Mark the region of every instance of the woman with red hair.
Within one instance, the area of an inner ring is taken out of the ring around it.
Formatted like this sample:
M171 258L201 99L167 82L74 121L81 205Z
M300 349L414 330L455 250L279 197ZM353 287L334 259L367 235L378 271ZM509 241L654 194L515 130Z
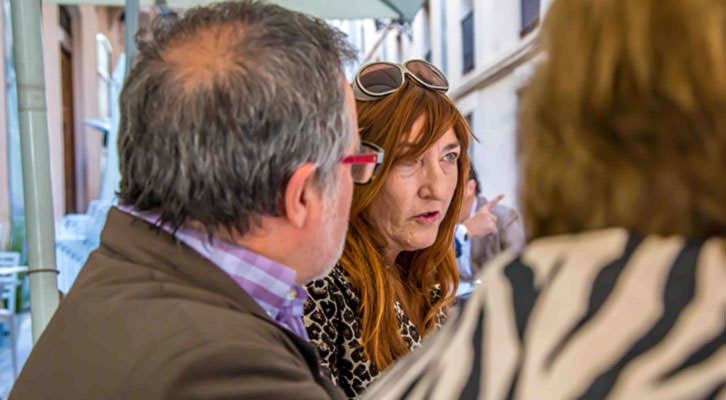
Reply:
M323 361L338 385L351 397L357 397L375 377L395 360L416 348L425 335L435 330L444 321L446 308L454 299L458 276L453 246L453 231L459 215L469 163L467 155L470 131L465 119L445 94L448 84L443 74L426 61L413 60L401 65L390 63L375 63L363 67L353 83L362 143L372 149L383 150L385 157L371 182L355 187L351 208L350 223L342 258L329 276L308 285L309 300L305 308L305 321L310 339L318 345Z

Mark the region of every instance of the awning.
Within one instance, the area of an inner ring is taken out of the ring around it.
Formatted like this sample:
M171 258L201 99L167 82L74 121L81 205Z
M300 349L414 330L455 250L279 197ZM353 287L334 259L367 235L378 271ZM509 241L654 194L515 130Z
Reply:
M279 4L284 7L309 14L324 19L351 19L374 18L386 18L412 20L425 0L351 0L347 1L339 0L270 0L270 2ZM70 5L75 4L84 4L114 6L125 6L125 0L42 0L48 2ZM216 0L167 0L166 5L171 8L188 8L193 6L212 3ZM151 6L156 4L156 0L140 0L141 5Z

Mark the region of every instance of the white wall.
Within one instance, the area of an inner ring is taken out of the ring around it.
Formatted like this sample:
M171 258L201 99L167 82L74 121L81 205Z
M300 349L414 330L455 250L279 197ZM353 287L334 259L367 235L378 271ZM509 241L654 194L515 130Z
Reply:
M503 52L516 45L520 39L519 33L520 19L520 2L516 0L485 0L476 2L475 19L475 40L476 56L475 69L482 68L495 61L501 56Z
M432 62L443 70L445 69L443 65L444 51L444 46L442 34L442 14L441 3L446 1L444 0L429 0L430 18L430 25L432 54Z
M516 83L515 78L511 75L498 81L484 90L478 91L470 95L478 100L474 116L473 127L474 132L480 142L474 144L473 153L473 159L474 165L477 170L484 195L491 198L499 194L506 194L503 203L514 207L517 203L516 191L517 179L517 168L515 160L516 148L516 118L517 106Z
M447 74L451 86L455 86L456 82L460 82L462 75L462 63L463 65L462 53L461 17L460 0L446 0L446 38L447 58L446 62ZM475 3L474 7L476 10L477 6Z

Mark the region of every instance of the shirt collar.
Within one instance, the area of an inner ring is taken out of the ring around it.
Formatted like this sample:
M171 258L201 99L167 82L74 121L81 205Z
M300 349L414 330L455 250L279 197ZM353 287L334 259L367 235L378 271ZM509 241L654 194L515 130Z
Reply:
M181 228L173 235L178 239L206 258L226 273L260 305L272 319L277 321L292 317L301 317L303 313L303 307L307 297L307 293L303 287L295 283L296 272L288 267L247 249L219 239L213 239L211 243L207 235L195 229L189 228ZM118 205L120 210L145 220L150 223L158 226L158 214L139 211L130 206ZM162 225L161 228L171 233L171 228Z

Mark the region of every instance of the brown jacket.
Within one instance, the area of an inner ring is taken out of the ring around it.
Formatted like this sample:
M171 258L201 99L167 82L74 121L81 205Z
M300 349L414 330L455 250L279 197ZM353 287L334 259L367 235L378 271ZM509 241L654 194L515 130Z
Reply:
M318 356L314 346L274 323L250 296L220 269L185 245L175 241L172 236L139 219L111 208L97 251L93 252L33 350L11 393L13 399L340 399L345 397L328 379L321 376Z

